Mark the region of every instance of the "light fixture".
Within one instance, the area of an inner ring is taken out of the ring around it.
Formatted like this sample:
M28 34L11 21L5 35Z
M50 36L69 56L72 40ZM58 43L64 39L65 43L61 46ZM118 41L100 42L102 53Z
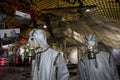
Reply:
M47 26L45 25L42 27L47 28Z
M90 9L87 9L84 11L89 12L90 12Z

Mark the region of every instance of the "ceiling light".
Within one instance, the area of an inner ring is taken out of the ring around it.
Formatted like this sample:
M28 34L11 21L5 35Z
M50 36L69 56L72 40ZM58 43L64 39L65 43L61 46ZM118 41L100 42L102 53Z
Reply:
M90 12L90 9L86 9L86 12Z
M45 25L42 27L47 28L47 26Z

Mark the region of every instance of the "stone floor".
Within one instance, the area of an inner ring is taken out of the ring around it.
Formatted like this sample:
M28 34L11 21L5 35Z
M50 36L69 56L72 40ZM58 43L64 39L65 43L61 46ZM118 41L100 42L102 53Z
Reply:
M30 67L19 67L7 66L3 66L1 67L0 68L0 80L30 80L30 74L31 70ZM78 80L78 77L75 72L77 70L72 70L74 71L69 71L71 72L70 76L70 80Z
M29 68L13 67L3 66L5 67L1 66L3 67L0 67L0 80L30 80L30 72Z

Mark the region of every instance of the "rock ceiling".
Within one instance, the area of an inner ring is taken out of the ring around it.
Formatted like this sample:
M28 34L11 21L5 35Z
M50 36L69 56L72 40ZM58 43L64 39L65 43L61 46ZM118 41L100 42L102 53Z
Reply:
M5 13L7 14L6 19L6 27L9 28L20 28L23 35L24 34L26 33L27 34L23 36L26 37L28 32L33 28L37 26L38 27L44 29L48 33L48 36L52 36L56 38L58 38L65 37L68 42L71 41L71 43L75 43L76 44L79 42L84 43L84 39L83 39L86 34L93 33L97 35L99 41L100 41L106 44L115 48L120 48L120 1L118 0L1 0L0 3L0 11L1 13ZM26 24L17 20L15 14L15 12L16 10L21 11L27 13L31 15L31 22ZM42 28L45 23L48 27L47 29ZM69 40L72 39L74 40Z

